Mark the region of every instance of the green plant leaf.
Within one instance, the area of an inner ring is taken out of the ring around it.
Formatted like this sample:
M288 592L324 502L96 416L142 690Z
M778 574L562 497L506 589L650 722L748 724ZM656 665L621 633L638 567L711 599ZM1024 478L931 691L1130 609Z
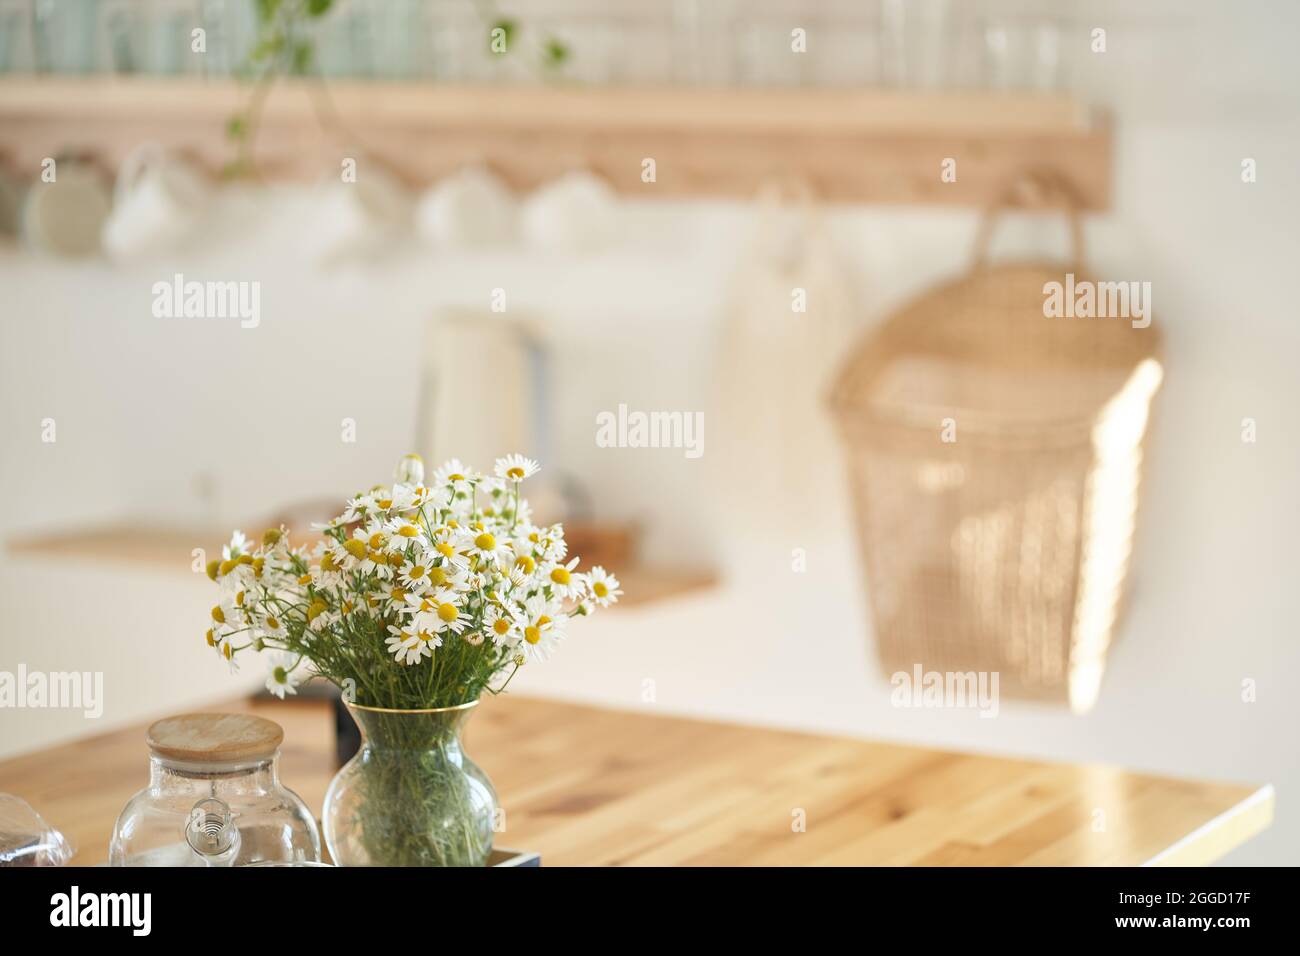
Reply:
M554 37L549 37L543 46L542 57L544 65L551 68L557 68L568 60L570 53L568 46L560 40Z
M333 0L308 0L307 7L308 15L312 17L320 17L330 10Z
M295 74L302 74L308 72L312 64L314 53L314 47L311 41L304 40L297 43L293 49L292 70Z
M226 134L229 139L238 140L246 136L248 132L248 118L243 114L237 114L229 117L226 126Z

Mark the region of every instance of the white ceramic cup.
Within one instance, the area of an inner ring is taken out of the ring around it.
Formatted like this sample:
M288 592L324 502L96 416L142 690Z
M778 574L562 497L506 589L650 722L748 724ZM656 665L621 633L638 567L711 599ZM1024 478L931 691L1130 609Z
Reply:
M209 186L201 173L184 161L154 144L145 144L128 155L120 168L114 192L113 210L104 227L103 240L104 248L112 258L119 260L134 259L166 251L193 235L209 195Z
M522 219L523 232L529 241L539 246L563 251L580 252L592 251L605 247L613 238L616 227L617 198L612 189L604 180L589 172L569 172L539 189L525 202Z
M312 218L312 230L307 241L309 255L322 265L375 254L410 220L411 196L403 184L376 163L364 162L354 183L331 178L321 182L315 201L315 214Z
M505 183L484 167L469 167L441 181L424 193L416 209L416 226L421 235L438 243L454 246L483 246L510 242L515 234L517 213L515 198Z
M22 210L21 231L26 244L36 252L72 258L92 255L100 251L102 229L111 207L110 192L99 170L92 163L73 158L57 159L53 168L53 179L48 180L42 175L35 180L27 191Z

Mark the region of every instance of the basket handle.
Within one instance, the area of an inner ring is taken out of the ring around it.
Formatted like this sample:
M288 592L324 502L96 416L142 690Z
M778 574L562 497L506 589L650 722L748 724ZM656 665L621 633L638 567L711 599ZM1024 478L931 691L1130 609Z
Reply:
M972 266L975 271L988 268L988 252L993 232L1001 215L1006 209L1016 206L1059 207L1065 215L1070 232L1073 265L1081 265L1086 255L1080 214L1081 200L1078 192L1068 178L1054 169L1043 167L1022 170L1008 180L985 211L975 241Z

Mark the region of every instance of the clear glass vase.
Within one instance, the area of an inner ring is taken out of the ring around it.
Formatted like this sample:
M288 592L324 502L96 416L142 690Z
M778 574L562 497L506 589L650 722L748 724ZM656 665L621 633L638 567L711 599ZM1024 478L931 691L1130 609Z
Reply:
M463 726L478 702L474 701L462 706L424 710L394 710L347 705L363 736L360 751L337 773L325 797L323 819L326 842L334 863L345 866L481 866L487 863L492 847L497 798L489 779L464 753L460 739Z

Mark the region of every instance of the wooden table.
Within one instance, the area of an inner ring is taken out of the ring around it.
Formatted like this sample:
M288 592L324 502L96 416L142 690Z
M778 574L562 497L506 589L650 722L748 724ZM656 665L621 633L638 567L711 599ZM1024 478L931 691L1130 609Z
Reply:
M485 702L469 724L466 748L494 780L507 815L501 845L540 851L545 865L690 864L1076 865L1201 864L1213 861L1270 825L1273 809L1272 788L1158 778L1103 766L1079 766L970 755L580 706L508 695ZM24 797L77 844L77 864L102 863L116 814L148 777L143 725L0 762L0 789ZM285 726L281 778L318 812L333 769L333 732L327 705L321 701L267 702L235 701L223 710L254 710Z

